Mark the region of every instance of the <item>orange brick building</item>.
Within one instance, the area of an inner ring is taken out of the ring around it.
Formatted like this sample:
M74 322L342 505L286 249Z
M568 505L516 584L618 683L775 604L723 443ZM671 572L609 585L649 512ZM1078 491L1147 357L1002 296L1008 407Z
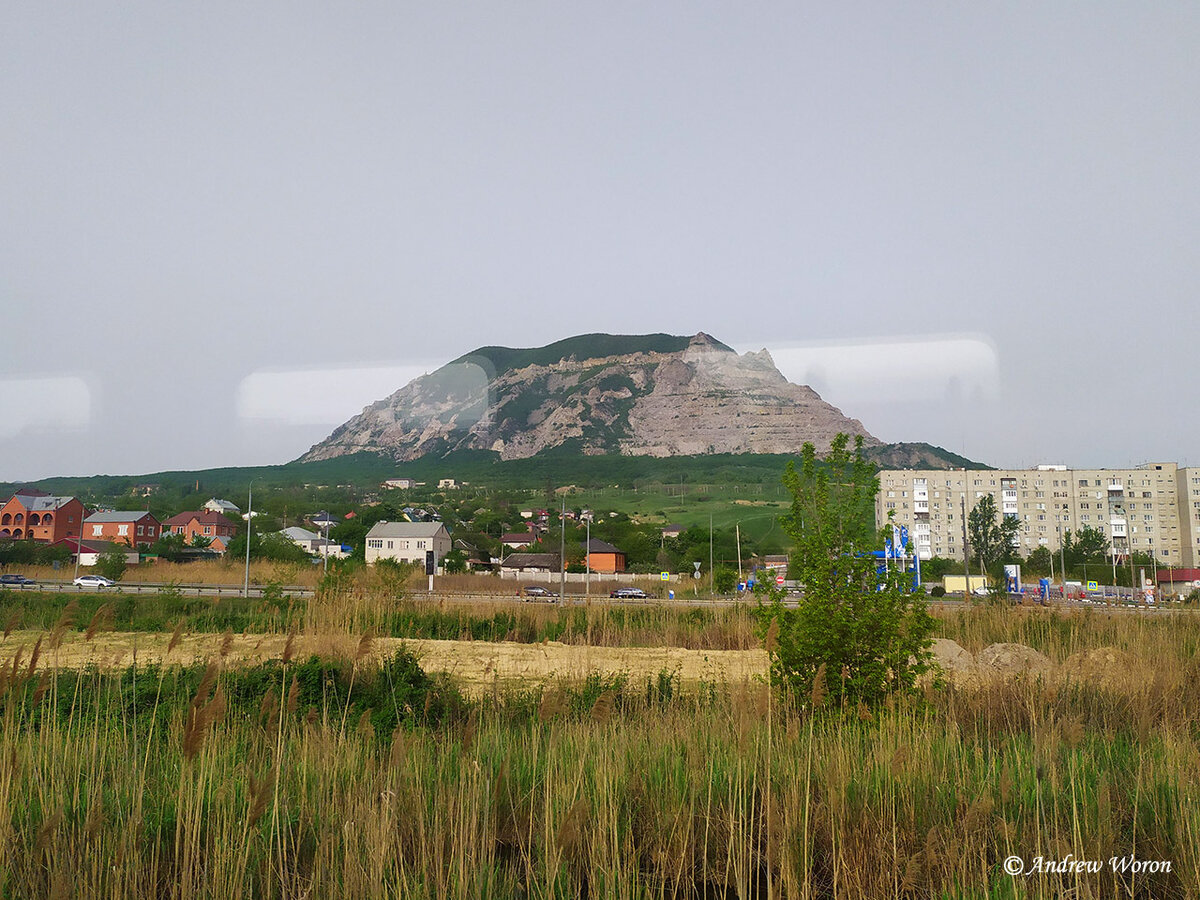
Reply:
M0 508L0 540L11 539L29 539L44 543L54 543L70 536L79 536L81 525L86 515L86 510L81 501L73 497L51 496L35 490L14 494Z
M193 512L182 512L170 518L163 523L163 531L184 536L189 545L198 537L209 539L211 548L223 553L235 533L237 526L224 515L210 510L201 510Z
M161 524L149 511L109 511L96 513L86 519L84 523L83 539L108 541L133 547L153 544L161 534Z
M592 539L586 546L586 565L593 572L605 574L623 573L626 568L626 555L613 545L598 539Z

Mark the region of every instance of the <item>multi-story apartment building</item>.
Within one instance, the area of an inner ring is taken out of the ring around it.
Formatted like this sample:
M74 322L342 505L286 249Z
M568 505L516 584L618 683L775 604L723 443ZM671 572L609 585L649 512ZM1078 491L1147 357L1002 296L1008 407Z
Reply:
M1179 468L1176 463L1152 463L1128 469L1070 469L1062 465L1047 465L1025 470L881 470L880 490L876 500L876 523L881 526L890 518L898 525L907 525L916 552L923 558L934 556L957 558L963 552L964 518L982 496L992 494L999 514L1019 519L1018 550L1024 556L1041 546L1057 550L1063 533L1091 526L1103 532L1117 553L1140 552L1150 554L1165 565L1192 567L1200 557L1200 469Z

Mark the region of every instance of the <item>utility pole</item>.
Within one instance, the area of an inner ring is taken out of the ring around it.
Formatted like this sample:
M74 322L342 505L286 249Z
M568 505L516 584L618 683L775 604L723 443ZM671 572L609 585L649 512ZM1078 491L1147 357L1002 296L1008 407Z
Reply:
M585 565L585 595L590 596L590 529L591 517L589 516L586 521Z
M740 548L740 522L735 524L735 531L737 548L738 570L738 580L740 584L742 581L742 560Z
M965 481L964 477L964 491L961 499L961 523L963 542L965 587L964 585L964 598L970 595L969 580L969 549L966 510L965 499L966 501Z
M252 489L253 479L251 479L248 489L247 533L246 540L245 571L244 581L243 598L248 598L249 572L250 548L252 529L252 519L253 515L252 502Z
M565 552L565 492L562 499L562 504L560 514L560 603L565 602L565 577L566 573Z
M324 516L324 532L323 555L323 574L327 576L328 566L328 558L329 554L328 543L329 521L328 516L330 515L326 512Z
M709 561L710 583L710 595L713 591L714 587L713 562L713 518L710 512L710 557Z

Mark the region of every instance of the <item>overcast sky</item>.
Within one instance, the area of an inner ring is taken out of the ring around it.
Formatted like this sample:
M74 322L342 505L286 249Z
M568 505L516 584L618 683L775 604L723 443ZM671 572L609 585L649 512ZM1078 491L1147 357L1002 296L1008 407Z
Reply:
M1200 280L1200 5L1189 3L359 3L12 3L0 7L0 479L285 462L404 380L481 345L537 346L580 332L710 334L742 350L767 347L794 381L804 378L883 440L926 440L991 464L1121 466L1155 459L1200 462L1195 292Z

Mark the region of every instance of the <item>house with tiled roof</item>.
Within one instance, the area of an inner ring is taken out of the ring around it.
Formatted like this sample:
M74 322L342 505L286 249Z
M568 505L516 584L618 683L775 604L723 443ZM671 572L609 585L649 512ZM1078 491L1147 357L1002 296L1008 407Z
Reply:
M188 544L195 544L197 539L207 539L209 548L219 553L224 553L236 532L237 526L224 515L205 509L195 511L186 511L171 517L163 523L163 533L169 533L183 536Z
M78 536L87 510L76 497L52 496L35 489L24 489L8 499L0 508L0 540L16 540L29 539L39 542L52 544L71 536Z
M114 510L94 513L84 521L83 539L88 540L99 540L132 546L148 546L156 541L161 533L161 523L148 511L143 510L135 511Z
M535 574L556 573L561 571L560 558L557 553L514 553L505 558L501 564L501 576L511 577L529 574Z
M626 567L626 555L615 546L605 541L593 538L585 544L586 558L586 566L593 572L605 574L613 574L625 572Z

